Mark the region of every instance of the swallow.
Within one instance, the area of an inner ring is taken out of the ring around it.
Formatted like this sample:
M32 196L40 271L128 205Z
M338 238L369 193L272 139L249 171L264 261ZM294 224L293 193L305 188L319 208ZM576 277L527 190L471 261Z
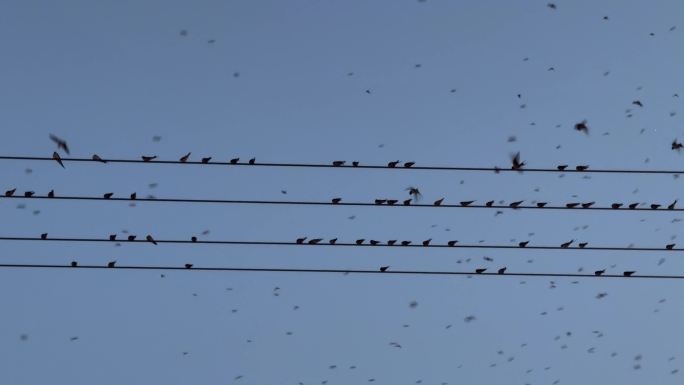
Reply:
M652 204L651 203L650 208L655 210L656 209L657 209L662 205L658 204Z
M343 161L334 161L333 160L332 165L336 167L342 166L347 162Z
M14 189L8 190L6 191L4 195L7 197L9 197L13 196L16 191L16 188L12 188Z
M417 202L418 202L422 196L421 192L420 191L417 187L410 186L405 189L409 192L409 195L416 199L414 200Z
M191 238L191 242L197 242L198 238L196 236L192 236Z
M479 268L475 270L476 274L481 274L487 270L486 268Z
M581 248L585 248L588 244L588 242L582 242L584 243L580 243L577 245Z
M627 277L631 277L636 271L624 271L623 274L623 276Z
M566 165L559 165L557 166L557 170L562 171L563 171L568 167L567 163Z
M454 247L458 241L456 240L451 240L447 242L447 245L451 247Z
M462 207L466 207L473 203L474 202L476 201L461 201L460 204Z
M512 164L511 169L514 170L519 170L523 168L524 165L525 167L525 162L520 161L520 152L518 152L513 156L511 158L511 162Z
M415 162L405 162L404 165L405 168L409 168L413 166L414 164L415 166Z
M358 167L359 165L359 161L353 161L352 164L353 167Z
M108 192L110 193L105 193L103 196L104 199L108 199L112 198L113 194L114 193Z
M379 269L379 271L383 272L387 271L387 269L391 266L381 266Z
M487 207L492 207L495 201L493 200L486 202L485 205Z
M522 248L526 247L528 245L529 241L525 241L523 242L519 242L518 246Z
M64 150L66 154L70 154L70 152L66 141L52 134L49 135L49 136L51 140L57 144L58 148L58 149L62 149Z
M201 159L201 163L205 164L209 163L212 158L213 157L205 157Z
M513 202L509 204L509 207L513 208L517 208L525 201L515 201L517 202Z
M180 158L179 161L183 163L187 162L191 154L191 152L188 152L188 153Z
M151 244L157 245L157 243L151 235L147 235L146 238L147 241L153 243Z
M238 163L240 158L234 158L229 161L231 165L232 164L236 164Z
M628 205L629 209L636 209L639 204L640 203L633 203Z
M61 158L57 152L53 152L52 159L56 161L60 164L61 167L65 168L64 164L63 163Z
M387 164L387 167L390 168L394 168L401 162L398 160L396 161L392 161Z
M575 240L571 240L569 241L564 243L559 246L562 248L568 248L574 241Z
M193 266L193 264L186 263L184 266L186 269L191 269Z
M440 206L444 200L444 198L441 198L437 200L432 204L435 206Z
M598 270L594 272L595 276L600 276L605 273L605 269L601 269L603 270Z
M667 208L670 210L674 210L675 208L675 206L677 202L677 200L673 201L670 205L669 204Z
M78 265L77 261L72 261L70 264L71 267L77 267Z
M666 245L666 249L669 250L673 250L676 244L674 243Z
M385 199L375 199L374 203L377 205L381 205L387 202L387 200Z
M505 274L506 269L508 268L505 267L501 267L503 268L498 269L497 274L501 275Z
M374 246L379 244L382 242L375 240L370 240L369 243Z
M328 242L330 243L328 244L335 245L338 239L336 238L332 238L334 239L330 239Z
M576 170L579 171L584 171L588 169L590 167L587 165L578 165L577 167L576 165Z
M387 245L392 246L396 244L397 240L388 240L387 243Z
M54 198L55 196L54 190L50 190L52 191L48 192L48 195L47 193L48 198Z
M248 164L253 165L255 164L256 160L256 158L251 158L248 163Z
M546 206L547 204L547 202L537 202L536 206L540 208L542 208Z
M635 100L631 103L634 105L641 107L643 107L643 103L639 100Z
M93 154L92 156L92 160L95 161L101 162L102 163L106 163L107 161L103 159L98 155L97 154Z
M622 206L624 205L621 203L613 203L612 205L611 203L611 208L614 209L618 209Z
M356 245L362 245L365 240L366 239L357 239L355 242Z
M567 205L566 203L566 208L574 208L581 204L579 203L568 203Z
M584 120L580 122L575 124L574 129L580 132L584 132L585 134L589 134L589 129L587 125L587 120Z
M40 236L41 240L46 240L48 235L48 233L42 233Z
M403 205L407 206L411 204L412 199L407 199L403 201Z
M36 193L33 191L27 191L25 192L24 193L24 197L30 198L31 197Z
M157 156L141 156L142 160L145 162L149 162L157 158Z
M130 194L130 200L136 200L137 198L137 194L138 193L134 192Z
M425 246L429 246L432 239L430 239L432 238L428 239L422 242L422 245Z
M333 204L337 204L341 202L342 198L333 198L332 201Z
M110 261L109 263L108 261L107 267L110 268L114 268L116 263L116 261Z
M129 235L127 238L128 241L134 241L136 238L136 236L134 235Z
M409 246L411 243L411 241L402 241L401 244L403 246Z
M304 237L296 239L296 243L299 244L303 244L304 242L307 238L308 237Z
M671 145L671 149L674 150L680 151L683 147L684 149L684 144L677 142L676 138L672 143Z
M116 234L113 234L109 235L109 241L115 241L116 239Z
M312 239L308 241L308 244L312 244L312 245L320 243L323 240L320 238L315 238L317 239Z
M592 202L582 203L582 208L589 208L596 203L593 200Z
M388 199L387 202L388 205L395 205L398 201L399 200L392 199Z

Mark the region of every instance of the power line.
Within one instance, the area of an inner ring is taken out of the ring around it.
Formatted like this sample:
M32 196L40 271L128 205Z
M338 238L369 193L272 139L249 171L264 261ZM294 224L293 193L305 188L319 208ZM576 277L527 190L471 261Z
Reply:
M684 275L633 275L629 276L616 274L605 274L600 276L593 274L559 273L551 273L505 272L505 274L499 274L495 272L484 272L480 273L470 272L407 270L388 270L384 271L374 270L340 269L311 269L289 268L245 268L223 267L203 267L153 266L120 266L110 267L98 265L79 265L75 266L48 264L0 264L0 268L62 269L70 269L74 270L83 269L135 270L174 270L197 271L223 271L242 272L317 273L366 274L397 275L453 275L476 276L491 276L502 277L506 276L525 277L562 277L585 278L613 278L634 279L638 278L647 279L684 279Z
M602 173L625 174L684 174L684 170L655 170L621 169L595 169L591 168L580 170L569 168L565 169L551 168L526 168L513 170L509 168L491 167L438 166L418 166L404 167L400 165L393 167L386 165L358 165L346 164L337 166L332 164L308 163L272 163L256 162L252 163L246 162L222 162L210 161L205 163L201 161L157 160L145 161L141 159L105 159L105 163L166 164L194 165L211 166L240 166L263 167L320 168L361 169L419 170L450 171L495 172L515 172L520 173L531 172L554 173ZM55 161L50 157L24 156L0 156L0 160L6 160ZM89 158L60 158L64 162L86 162L103 163L102 161Z
M246 200L212 199L174 198L160 198L156 197L140 198L113 197L65 196L45 196L33 195L29 197L21 195L5 196L0 195L0 199L37 199L60 200L89 201L109 201L177 203L198 203L231 204L276 205L300 205L323 206L354 206L395 207L446 208L505 209L571 210L587 211L588 210L611 211L656 211L661 212L665 211L682 212L684 208L663 208L641 207L620 205L620 207L582 207L580 202L571 206L564 205L560 206L539 205L525 206L498 205L474 204L447 204L443 203L439 205L414 203L404 204L400 202L394 204L367 202L347 202L299 201L277 200Z
M379 248L383 247L396 248L416 248L427 249L431 248L468 249L507 249L530 250L556 250L579 251L643 251L674 252L683 252L684 248L623 247L611 246L586 246L582 247L544 246L527 245L523 247L516 245L472 244L465 244L455 243L451 245L447 244L432 244L424 245L420 243L402 245L399 240L394 244L381 243L371 244L369 239L364 239L362 243L345 243L341 242L329 243L322 241L316 244L279 241L247 241L213 240L182 240L178 239L168 240L155 239L154 242L161 244L196 244L229 245L289 246L316 247L362 247ZM135 239L130 241L126 239L91 238L29 237L14 237L0 236L0 241L77 242L122 243L146 243L151 244L152 242L145 239Z

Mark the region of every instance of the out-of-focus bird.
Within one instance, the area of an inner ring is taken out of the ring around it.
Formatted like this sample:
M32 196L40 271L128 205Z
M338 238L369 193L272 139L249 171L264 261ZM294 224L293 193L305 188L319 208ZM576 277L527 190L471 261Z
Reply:
M114 268L116 263L116 261L110 261L109 263L108 261L107 267L110 268Z
M180 158L179 161L183 163L187 162L191 154L191 152L188 152L188 153Z
M605 269L601 269L603 270L598 270L594 272L595 276L600 276L605 273Z
M512 164L511 169L514 170L520 170L524 167L526 163L520 160L520 152L517 152L516 154L511 157L511 162Z
M563 243L559 246L562 248L568 248L574 241L575 240L570 240L570 241Z
M556 4L552 3L548 3L547 6L547 7L551 9L556 10L557 8Z
M481 274L487 270L486 268L479 268L474 271L478 274Z
M61 167L65 168L65 167L60 156L57 152L53 152L52 159L56 161Z
M193 264L187 263L183 266L187 269L191 269L193 266Z
M378 269L382 272L388 271L386 270L391 266L382 266Z
M529 243L529 241L525 241L523 242L519 242L519 247L523 248L527 246Z
M587 120L584 120L580 122L575 124L574 129L580 132L584 132L585 134L589 134L589 129L587 125Z
M149 162L157 158L157 156L141 156L142 160L145 162Z
M568 166L567 164L565 165L558 165L557 168L559 171L564 171Z
M41 240L46 240L48 235L48 233L42 233L40 236Z
M366 239L357 239L355 242L356 245L362 245L365 240Z
M155 245L157 245L157 243L151 235L147 235L146 238L147 241Z
M333 160L332 165L337 167L342 166L347 162L344 161L334 161Z
M678 142L676 141L678 140L674 139L671 145L671 149L674 150L680 151L683 147L684 149L684 144Z
M66 154L70 154L70 152L66 141L52 134L49 135L49 136L51 140L57 144L58 148L64 150Z
M400 162L399 160L395 161L390 161L387 165L387 167L391 168L395 168Z
M97 161L102 163L106 163L107 161L102 158L98 155L97 154L93 154L92 156L92 160L95 161Z
M502 275L504 274L507 268L505 267L501 267L503 268L498 269L497 274Z
M445 198L441 198L437 200L432 204L435 206L439 206L443 203L444 199Z
M639 100L635 100L631 103L634 105L641 107L643 107L643 103Z
M491 201L487 201L485 204L486 207L492 207L495 201L493 200L489 200Z

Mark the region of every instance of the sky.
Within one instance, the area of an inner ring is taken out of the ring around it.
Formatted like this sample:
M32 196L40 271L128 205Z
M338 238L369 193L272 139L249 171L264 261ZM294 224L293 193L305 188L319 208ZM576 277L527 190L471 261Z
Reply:
M442 0L350 1L26 1L0 1L0 156L49 156L57 149L49 134L66 139L74 157L137 158L146 154L173 161L190 152L193 160L208 156L223 161L237 157L265 162L329 163L337 159L379 166L398 159L424 165L510 167L510 155L519 151L528 167L587 164L594 168L683 169L684 155L670 149L673 139L684 140L682 113L684 3L678 1L558 0L554 10L544 1ZM521 277L384 275L0 268L0 382L11 384L332 384L680 384L684 348L677 337L684 318L682 280ZM679 212L542 210L441 209L361 207L237 205L0 199L0 237L105 237L152 234L158 239L293 241L297 238L401 239L513 245L521 241L553 246L572 239L596 246L660 247L681 241ZM407 186L419 186L426 202L474 200L573 202L668 204L680 198L684 180L672 175L513 173L75 163L1 160L0 189L83 196L130 195L175 198L372 201L378 198L407 199ZM366 269L465 271L506 266L509 272L563 273L636 270L638 274L684 275L684 264L675 252L307 247L137 243L129 244L0 241L1 263L96 264L231 267ZM575 124L586 119L590 134L574 131Z

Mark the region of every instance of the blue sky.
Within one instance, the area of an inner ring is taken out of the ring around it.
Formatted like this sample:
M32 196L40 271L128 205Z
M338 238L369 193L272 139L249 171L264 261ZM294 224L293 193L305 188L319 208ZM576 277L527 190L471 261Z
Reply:
M7 1L0 3L0 118L2 155L49 156L55 148L50 132L68 140L73 155L133 158L148 154L174 160L192 150L192 157L254 158L266 162L328 162L339 159L379 165L397 159L422 165L507 166L510 154L519 151L530 167L584 164L605 168L681 169L682 155L669 149L673 139L683 140L681 101L674 93L684 94L681 1L558 1L554 11L543 1L173 1ZM146 271L0 270L0 359L3 384L323 384L416 384L554 384L679 384L684 351L677 336L684 317L680 281L567 279L500 277L373 276L255 273L156 272ZM523 239L550 246L575 238L597 246L660 246L677 241L681 226L677 212L520 211L399 209L336 207L205 205L149 203L0 200L2 236L25 236L104 237L112 233L152 234L159 239L293 240L298 237L401 239L516 244ZM74 195L127 194L226 199L267 199L371 201L380 197L405 198L408 185L420 186L427 201L498 200L668 203L681 197L683 179L664 175L581 175L353 170L89 164L2 161L0 167L1 188ZM480 266L530 272L621 271L632 269L644 274L683 274L684 264L672 253L440 249L420 250L128 244L29 243L2 241L3 263L104 263L254 267L378 268L470 271ZM590 135L572 130L575 123L587 119Z

